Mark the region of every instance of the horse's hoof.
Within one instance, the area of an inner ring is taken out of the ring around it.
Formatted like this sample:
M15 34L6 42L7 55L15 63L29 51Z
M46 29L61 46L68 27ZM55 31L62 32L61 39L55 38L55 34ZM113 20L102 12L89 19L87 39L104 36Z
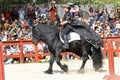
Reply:
M85 73L86 72L82 69L77 72L81 74Z
M68 66L65 64L64 64L62 69L66 72L68 72Z
M44 72L47 74L53 74L53 71L52 70L48 70Z

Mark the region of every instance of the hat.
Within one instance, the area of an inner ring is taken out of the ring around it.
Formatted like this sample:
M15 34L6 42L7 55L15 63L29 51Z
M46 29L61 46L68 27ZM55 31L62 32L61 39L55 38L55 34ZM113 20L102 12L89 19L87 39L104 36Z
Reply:
M65 5L61 7L65 8L70 8L70 6L68 5Z
M56 2L55 1L51 1L51 3L55 4Z

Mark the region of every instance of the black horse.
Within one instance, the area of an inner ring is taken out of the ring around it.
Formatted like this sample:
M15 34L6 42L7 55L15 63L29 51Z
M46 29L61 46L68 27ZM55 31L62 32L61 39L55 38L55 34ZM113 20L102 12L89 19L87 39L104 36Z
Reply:
M65 51L64 47L63 49L63 44L60 39L59 34L60 31L55 27L57 26L50 25L40 24L32 28L32 30L33 40L32 38L33 43L37 44L40 40L47 44L50 52L50 58L49 67L47 71L44 72L50 74L54 73L53 72L53 68L52 70L53 67L54 59L56 59L56 61L59 66L63 71L67 72L68 71L68 67L66 64L62 65L64 64L61 64L60 60L61 56L61 52ZM90 55L93 61L93 66L96 72L97 71L102 67L102 56L100 47L97 48L93 46L93 45L82 36L81 35L81 40L79 40L73 41L69 43L70 49L68 50L66 50L74 53L81 57L82 57L83 62L81 68L79 70L80 73L83 73L84 72L84 68L85 64L89 57L88 56ZM83 26L82 24L81 26Z

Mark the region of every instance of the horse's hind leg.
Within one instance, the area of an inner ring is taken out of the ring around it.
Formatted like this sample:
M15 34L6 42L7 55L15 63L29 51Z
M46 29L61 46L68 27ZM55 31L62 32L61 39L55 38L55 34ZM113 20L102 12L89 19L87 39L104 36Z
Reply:
M52 74L53 72L52 68L53 66L54 60L54 56L51 52L50 57L49 67L48 70L45 71L45 73Z
M56 56L56 61L59 66L63 71L67 72L68 70L68 66L66 64L62 65L60 61L61 57L60 53L62 52L58 50L57 49Z
M83 56L82 57L83 61L81 66L78 72L80 73L84 73L84 69L86 62L88 59L88 55L86 51L84 50L82 53Z

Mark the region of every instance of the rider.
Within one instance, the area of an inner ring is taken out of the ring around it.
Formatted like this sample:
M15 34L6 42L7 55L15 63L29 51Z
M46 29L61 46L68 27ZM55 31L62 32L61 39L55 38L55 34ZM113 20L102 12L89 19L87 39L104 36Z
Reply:
M69 49L68 39L67 38L67 34L72 30L73 32L73 30L70 24L73 22L73 16L70 11L71 7L67 5L65 6L63 6L65 13L63 18L63 22L61 22L61 24L63 27L62 31L61 31L63 39L64 39L65 43L64 47L67 49Z

